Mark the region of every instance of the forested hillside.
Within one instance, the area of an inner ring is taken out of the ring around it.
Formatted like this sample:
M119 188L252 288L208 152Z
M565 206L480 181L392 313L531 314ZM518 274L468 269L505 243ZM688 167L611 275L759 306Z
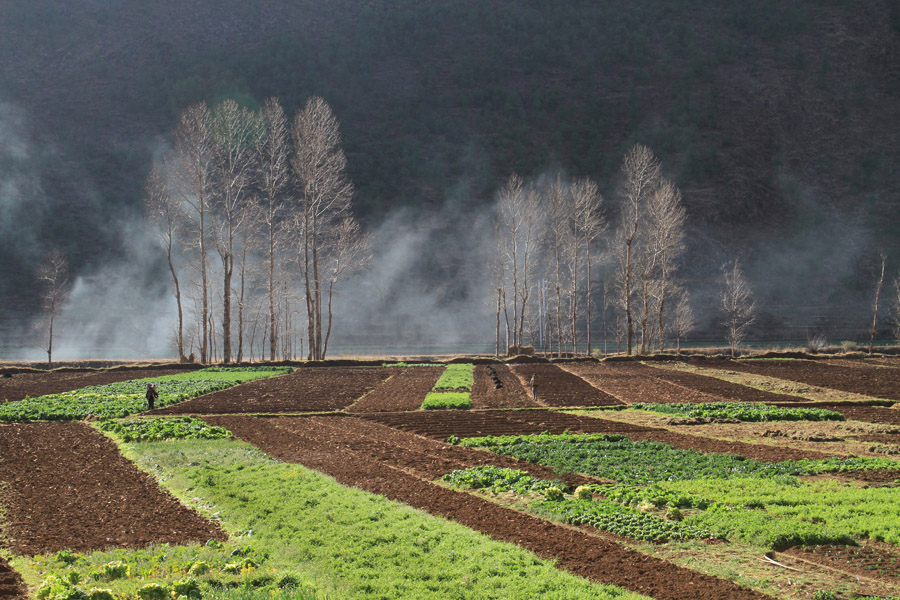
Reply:
M353 0L248 3L229 0L139 2L135 0L2 0L0 8L0 303L7 307L3 317L34 308L33 262L54 243L68 255L76 272L104 262L130 243L121 226L140 214L143 183L154 157L165 150L179 113L192 102L230 97L250 107L277 95L291 115L314 93L328 100L339 120L362 221L373 228L398 206L434 211L449 206L466 210L491 205L502 182L515 171L527 179L556 171L597 180L614 216L617 175L625 149L637 141L650 146L683 193L691 231L685 273L698 289L712 289L722 263L740 255L762 300L765 324L774 332L824 321L864 322L879 252L888 252L891 275L900 261L898 166L900 156L900 0L719 3L701 0L634 0L545 2L536 0L364 2Z

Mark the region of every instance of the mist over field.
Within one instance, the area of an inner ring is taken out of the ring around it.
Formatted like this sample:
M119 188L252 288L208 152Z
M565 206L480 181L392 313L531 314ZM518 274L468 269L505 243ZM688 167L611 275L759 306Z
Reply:
M281 99L290 118L314 94L327 100L340 124L356 215L373 240L372 265L337 291L329 356L398 352L493 351L496 299L490 264L495 255L492 221L499 192L513 172L530 183L590 176L601 189L608 241L620 209L622 156L636 142L650 147L681 192L686 215L686 250L678 266L699 321L689 341L721 343L724 335L717 307L723 265L739 258L759 306L749 340L867 339L881 252L887 255L886 290L900 265L900 229L897 225L900 100L900 6L882 2L719 7L700 2L571 3L555 8L522 1L433 5L402 1L389 9L343 1L328 4L275 2L260 8L223 0L151 7L130 1L15 5L0 25L0 358L46 359L37 264L54 247L65 255L70 265L70 296L58 315L54 359L173 357L174 298L163 252L143 218L143 185L152 163L168 153L179 114L192 103L232 98L253 109L273 95ZM614 276L609 255L594 272L595 293ZM887 302L878 337L891 336ZM604 339L599 313L594 319L594 343ZM244 319L259 319L259 306L248 305ZM299 313L293 326L301 338L306 317Z

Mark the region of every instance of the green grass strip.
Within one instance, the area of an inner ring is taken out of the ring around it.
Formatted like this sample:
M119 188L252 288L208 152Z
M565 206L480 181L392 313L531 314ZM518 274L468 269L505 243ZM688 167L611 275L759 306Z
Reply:
M610 586L593 583L555 568L552 563L510 543L498 542L458 524L360 490L339 485L333 479L298 465L276 462L248 444L229 440L190 441L134 444L129 452L140 466L154 474L177 495L214 510L229 533L241 535L268 557L266 568L307 575L334 597L351 599L460 598L636 599L644 597Z
M474 364L449 364L433 387L434 391L447 390L471 390L474 383Z
M458 409L468 409L472 407L471 397L469 392L446 392L438 393L432 392L427 394L421 406L422 409L427 410Z
M0 423L39 421L66 421L83 419L89 416L104 418L121 418L145 410L147 406L145 397L147 383L156 383L159 396L156 406L162 407L253 380L292 372L292 367L250 368L230 368L215 367L202 370L87 387L77 390L0 404Z
M630 406L635 409L692 418L731 418L746 422L791 421L844 421L844 416L840 413L823 409L805 408L785 408L759 404L752 404L737 402L711 402L709 403L635 403Z

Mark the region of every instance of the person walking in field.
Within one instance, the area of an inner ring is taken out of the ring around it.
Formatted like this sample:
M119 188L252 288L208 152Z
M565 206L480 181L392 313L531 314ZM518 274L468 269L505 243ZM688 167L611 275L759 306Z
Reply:
M537 375L536 373L532 375L530 382L532 396L534 401L538 402L538 384Z
M155 403L158 398L158 392L154 383L148 383L147 388L146 397L148 404L148 410L153 410L155 406Z

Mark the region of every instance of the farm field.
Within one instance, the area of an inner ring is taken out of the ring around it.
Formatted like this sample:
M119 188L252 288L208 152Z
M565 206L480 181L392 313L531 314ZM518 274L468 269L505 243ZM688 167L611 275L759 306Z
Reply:
M15 369L9 369L6 376L0 377L0 403L21 400L25 398L65 392L89 386L97 386L124 381L184 373L185 369L120 369L101 371L68 371L36 372L11 372Z
M23 575L32 595L43 580L57 583L41 600L59 600L76 585L110 587L113 598L138 598L139 585L160 585L169 595L197 586L197 594L226 598L461 597L656 598L889 598L900 593L900 428L895 420L900 410L856 397L852 402L816 402L689 371L693 365L579 362L459 365L450 371L440 366L301 366L292 373L249 381L120 421L65 423L36 422L0 424L0 555ZM461 394L471 394L469 410L421 410L427 394ZM21 593L21 586L0 561L0 599ZM114 578L96 574L121 561L147 576ZM790 361L758 361L762 376L780 380L784 372L769 366ZM210 435L238 438L139 442L174 437L198 437L207 423ZM892 366L826 365L834 369L893 372ZM539 376L539 403L530 400L531 375ZM61 551L79 553L71 566L54 554ZM187 572L198 562L209 563L209 573ZM236 564L228 553L253 545ZM837 390L828 378L807 384ZM727 362L714 368L739 373ZM434 388L443 375L447 392ZM446 554L459 545L473 550Z

